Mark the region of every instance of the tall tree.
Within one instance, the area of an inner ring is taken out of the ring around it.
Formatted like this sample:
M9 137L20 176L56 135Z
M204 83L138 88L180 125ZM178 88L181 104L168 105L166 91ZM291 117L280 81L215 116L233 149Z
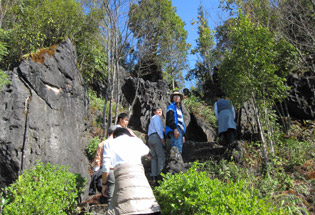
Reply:
M234 14L239 8L242 12L250 17L252 21L254 21L266 27L271 31L280 33L283 37L295 47L299 55L299 63L296 65L305 71L312 71L314 74L315 68L315 45L315 16L314 18L315 2L312 0L221 0L221 7L231 11Z
M240 14L228 28L228 36L231 43L230 48L226 51L218 72L220 77L222 86L234 102L241 105L246 101L252 101L254 109L256 107L256 116L259 124L265 161L265 164L268 165L267 140L272 152L272 134L268 132L266 137L265 130L268 123L270 112L275 101L285 98L287 88L285 85L287 70L281 70L278 62L282 61L288 63L294 58L290 53L293 52L293 47L282 39L275 40L276 37L264 27L258 24L251 22L248 16ZM287 56L286 60L283 56Z
M212 77L215 64L216 60L214 49L214 37L213 33L210 28L207 21L206 12L201 4L198 10L198 20L193 22L193 24L198 24L198 32L199 36L196 41L197 45L194 49L192 49L191 53L197 55L197 61L194 69L189 71L186 77L188 79L197 79L200 89L204 83L208 80L213 82L213 77Z
M314 0L278 0L277 5L279 9L280 22L279 26L281 26L280 32L284 38L292 44L293 44L298 52L300 61L299 64L302 70L311 71L315 74L315 18L314 14L315 8L315 4Z
M119 72L120 66L119 64L125 56L124 51L130 37L130 34L127 16L129 8L133 1L131 0L101 0L100 2L101 8L104 13L104 17L102 21L100 26L102 35L104 39L105 49L107 53L107 91L105 97L105 102L103 114L103 133L105 136L105 129L109 127L113 121L112 110L114 100L116 103L116 108L115 112L114 121L117 121L118 112L118 108L120 97L119 93L120 91L120 87ZM109 123L106 127L106 117L107 99L109 102L109 114L107 122Z
M138 4L134 4L131 9L129 17L130 17L130 26L133 33L138 41L138 46L145 47L150 51L144 51L148 54L142 56L142 65L152 65L152 63L157 64L154 68L163 70L164 78L170 81L171 85L174 87L176 81L182 80L181 72L186 66L186 58L189 45L186 43L187 33L184 28L184 23L176 13L176 11L170 0L141 0ZM152 71L155 72L161 73L161 71Z

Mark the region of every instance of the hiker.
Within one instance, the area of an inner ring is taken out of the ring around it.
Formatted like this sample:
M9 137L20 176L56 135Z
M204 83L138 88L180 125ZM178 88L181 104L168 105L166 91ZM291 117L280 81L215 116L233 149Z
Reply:
M118 116L118 122L117 127L126 128L127 128L129 132L131 133L131 135L135 136L135 135L132 130L128 128L127 127L129 123L129 118L127 113L120 113Z
M154 196L153 192L145 175L144 169L141 161L141 157L149 153L149 149L140 138L131 135L127 128L117 128L114 132L112 140L105 144L103 157L102 176L102 184L103 186L102 193L105 194L107 190L106 184L108 179L109 170L112 165L115 169L114 173L115 177L115 188L113 196L106 214L160 214L160 208Z
M175 90L171 95L171 103L167 108L166 119L165 134L166 136L170 135L171 139L171 147L177 147L180 153L182 153L182 148L185 141L185 127L184 118L181 106L181 102L183 99L183 95L177 90Z
M111 126L108 130L108 138L104 141L101 142L98 146L96 156L94 162L95 167L94 168L94 172L92 176L91 182L90 184L89 195L95 195L96 193L96 188L101 194L102 190L102 173L101 168L103 160L104 145L113 138L113 133L117 126ZM107 197L107 202L110 203L113 194L115 182L114 174L113 172L113 168L110 168L109 176L107 181L108 193L103 197Z
M150 123L148 129L148 144L150 148L152 157L151 162L151 176L153 181L155 181L157 176L160 174L164 167L165 163L165 144L164 133L163 124L161 119L162 113L162 109L159 107L157 107L153 109L153 114L154 114L150 121Z
M236 124L234 120L235 118L235 111L233 106L230 101L223 98L223 94L219 93L218 95L217 93L217 101L214 106L215 112L216 117L218 121L218 133L220 138L223 142L224 146L229 147L234 141L236 134Z

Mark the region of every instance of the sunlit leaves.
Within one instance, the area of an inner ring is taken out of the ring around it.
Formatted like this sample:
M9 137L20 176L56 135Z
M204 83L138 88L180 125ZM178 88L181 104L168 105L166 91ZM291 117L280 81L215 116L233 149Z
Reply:
M285 78L287 71L283 70L279 72L281 65L277 63L283 51L291 49L291 47L281 39L277 40L274 39L274 35L265 28L250 21L246 16L241 15L235 19L228 31L228 36L231 42L231 46L229 50L225 52L224 59L222 62L219 72L219 76L221 77L223 87L236 103L241 104L250 98L254 95L256 99L271 100L280 99L284 98L287 89L285 85Z

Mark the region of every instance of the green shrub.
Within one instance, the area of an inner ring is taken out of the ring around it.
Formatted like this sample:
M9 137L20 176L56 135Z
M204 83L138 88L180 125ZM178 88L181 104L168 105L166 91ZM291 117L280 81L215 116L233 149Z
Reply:
M100 140L98 137L94 137L90 142L85 148L85 151L87 156L89 160L93 160L95 158L98 146L101 141Z
M182 215L201 214L207 215L212 214L231 214L235 215L254 214L286 214L281 209L277 208L265 199L261 198L259 194L252 190L247 188L245 180L240 180L237 182L230 181L227 183L220 181L217 179L210 179L204 171L198 172L196 163L185 174L169 174L163 175L163 180L160 185L154 189L155 195L160 205L163 214L178 214Z
M35 214L39 215L74 214L77 203L77 199L84 188L85 180L79 175L68 172L67 167L59 166L48 163L45 166L43 163L39 163L31 169L26 170L23 174L18 177L18 180L7 189L7 194L8 204L6 204L2 212L3 215L16 215L20 214L31 215Z
M183 102L185 106L189 111L194 113L198 116L200 117L211 125L212 127L217 128L217 120L214 113L214 110L206 104L199 98L193 95L184 100Z
M101 112L103 111L105 102L103 99L97 97L96 92L92 90L88 90L88 95L90 103L91 108L96 109Z
M299 166L304 164L307 160L311 160L315 158L315 146L312 142L300 141L292 139L286 139L278 146L277 147L278 152L281 159L283 163L287 170L293 171L296 170Z

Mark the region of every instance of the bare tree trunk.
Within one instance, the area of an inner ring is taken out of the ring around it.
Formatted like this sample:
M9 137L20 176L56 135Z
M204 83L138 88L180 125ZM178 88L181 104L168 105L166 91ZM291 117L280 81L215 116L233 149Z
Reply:
M119 92L120 88L119 83L120 82L119 77L119 61L118 44L118 36L116 33L115 42L116 40L115 51L115 59L116 75L116 95L115 99L116 103L115 114L114 120L117 125L118 115L119 98Z
M267 128L267 132L269 145L271 153L272 158L273 158L275 154L274 151L274 141L273 139L274 129L270 122L268 114L269 114L267 108L265 108L265 121Z
M131 115L132 117L133 112L133 108L135 104L138 97L138 94L140 82L139 73L141 72L138 72L137 77L137 84L136 89L135 96L133 100L131 105L129 105L128 112L128 117L129 119Z
M107 60L108 62L107 83L105 96L105 100L103 114L103 137L106 137L107 134L106 129L106 114L108 98L110 93L110 89L111 85L110 80L111 69L110 64L110 50L111 44L110 39L111 35L110 31L108 31L107 46ZM109 120L108 121L109 123Z
M269 164L268 159L267 146L263 129L260 119L260 114L258 109L256 105L255 97L253 95L252 101L255 114L258 125L259 130L262 142L262 148L263 152L264 162L266 169L266 173L269 174Z
M112 124L112 109L113 101L114 91L114 87L115 79L114 81L115 75L115 68L113 64L113 59L111 59L111 64L110 62L111 67L113 70L111 74L111 76L110 97L109 112L109 119L108 117L109 122L108 126L109 128Z

